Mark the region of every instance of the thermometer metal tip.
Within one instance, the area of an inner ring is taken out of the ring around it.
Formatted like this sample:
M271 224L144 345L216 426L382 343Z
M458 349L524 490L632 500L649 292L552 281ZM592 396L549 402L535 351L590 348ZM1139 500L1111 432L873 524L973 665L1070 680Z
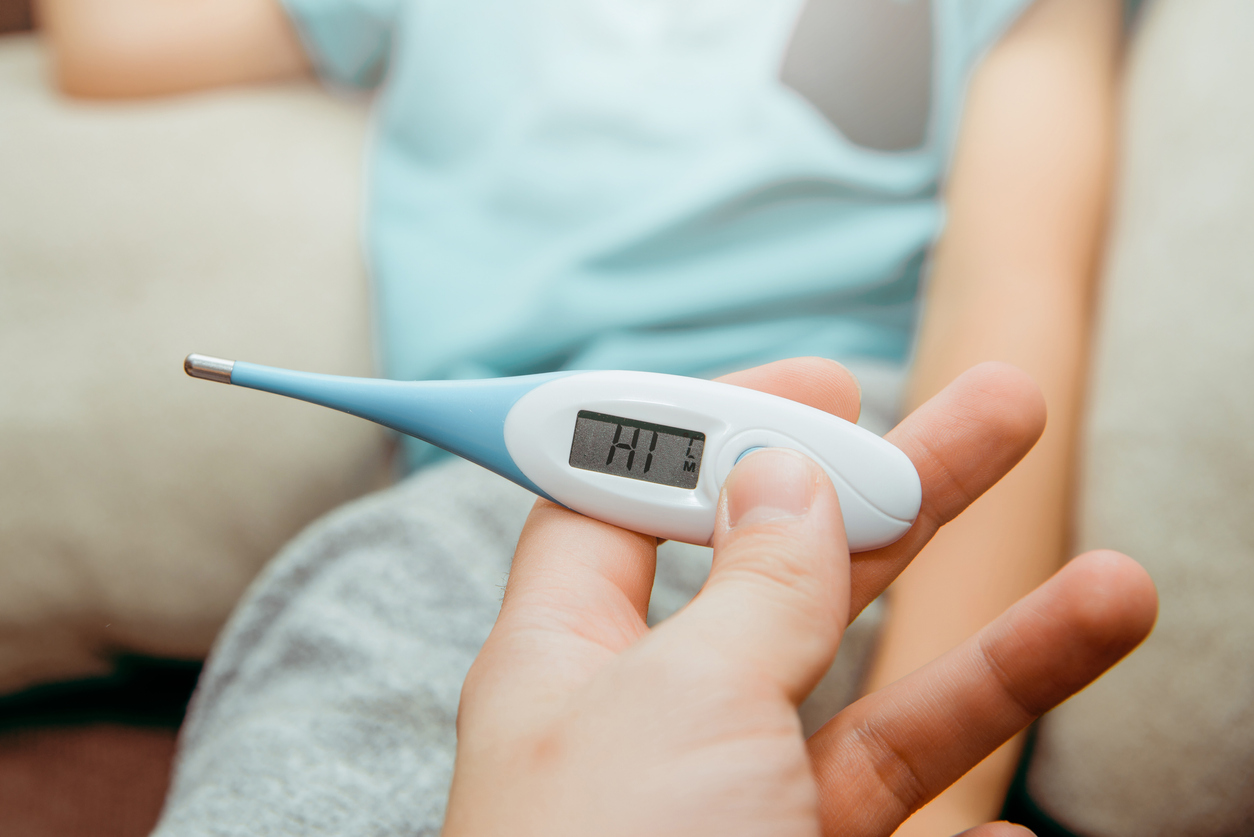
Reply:
M194 353L188 355L184 362L184 370L190 376L227 384L231 383L231 377L235 365L234 361L211 357Z

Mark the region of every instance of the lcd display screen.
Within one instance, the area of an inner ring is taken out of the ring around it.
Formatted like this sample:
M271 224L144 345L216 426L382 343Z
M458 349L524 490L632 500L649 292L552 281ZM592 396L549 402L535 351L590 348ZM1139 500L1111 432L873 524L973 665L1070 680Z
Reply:
M691 490L697 486L705 437L703 433L589 411L579 411L573 436L569 462L571 467Z

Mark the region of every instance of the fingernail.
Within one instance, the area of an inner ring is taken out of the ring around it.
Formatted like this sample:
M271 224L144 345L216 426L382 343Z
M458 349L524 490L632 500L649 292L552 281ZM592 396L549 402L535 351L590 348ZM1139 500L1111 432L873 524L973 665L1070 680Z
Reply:
M733 470L726 483L728 526L732 528L775 520L802 517L809 511L813 498L815 481L810 461L800 453L783 448L768 448L748 454Z

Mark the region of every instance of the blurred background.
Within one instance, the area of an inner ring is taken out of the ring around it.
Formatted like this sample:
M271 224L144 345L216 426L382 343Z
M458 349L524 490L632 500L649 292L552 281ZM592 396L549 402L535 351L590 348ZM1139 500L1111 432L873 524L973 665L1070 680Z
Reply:
M69 100L57 91L29 3L0 1L0 328L0 430L9 441L0 445L0 835L140 835L152 829L164 795L176 733L205 654L235 601L263 563L314 517L390 480L390 439L376 428L344 416L230 398L234 392L187 379L180 365L188 351L229 347L291 367L307 363L346 375L372 373L365 279L357 238L367 103L333 100L311 81L133 103L95 104ZM242 409L223 423L222 395ZM267 443L239 446L239 435Z
M34 27L34 18L32 6L29 2L9 2L0 7L0 34L6 33L27 31Z
M231 346L242 355L342 374L370 374L372 362L366 278L357 239L368 102L332 97L310 80L145 101L101 104L70 100L57 92L29 2L0 0L0 834L140 835L156 822L180 721L205 653L243 588L282 544L319 514L391 480L392 442L379 430L345 416L192 382L180 370L185 353ZM1042 721L1016 785L1012 814L1045 834L1059 822L1078 835L1254 835L1254 266L1254 5L1245 0L1156 0L1145 10L1128 52L1118 181L1101 282L1076 508L1073 552L1101 546L1123 550L1147 565L1162 595L1160 623L1147 645L1116 671Z

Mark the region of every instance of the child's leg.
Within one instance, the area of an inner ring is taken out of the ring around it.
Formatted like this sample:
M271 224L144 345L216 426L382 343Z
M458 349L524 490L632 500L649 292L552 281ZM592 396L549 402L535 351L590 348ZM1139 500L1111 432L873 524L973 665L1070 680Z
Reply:
M437 834L442 821L455 748L454 724L462 679L494 622L516 539L535 497L475 465L454 461L427 470L395 488L354 503L316 523L279 554L247 594L223 632L208 663L183 730L173 784L157 835Z

